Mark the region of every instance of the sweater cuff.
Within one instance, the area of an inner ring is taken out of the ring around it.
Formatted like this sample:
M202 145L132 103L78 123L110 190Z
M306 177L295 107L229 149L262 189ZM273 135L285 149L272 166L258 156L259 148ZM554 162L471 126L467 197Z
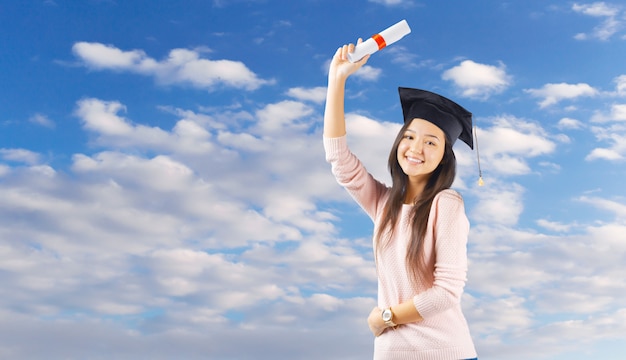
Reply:
M344 136L332 138L327 137L323 137L323 141L324 147L326 154L326 161L330 162L338 158L340 154L341 154L347 150L347 138L345 134Z
M430 317L437 312L435 308L434 309L428 298L429 297L417 295L413 299L413 303L417 311L422 318L426 319Z

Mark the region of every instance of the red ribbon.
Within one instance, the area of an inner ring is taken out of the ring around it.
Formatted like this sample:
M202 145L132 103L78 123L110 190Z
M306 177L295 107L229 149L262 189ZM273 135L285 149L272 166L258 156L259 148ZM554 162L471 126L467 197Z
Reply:
M383 37L379 34L376 34L371 37L373 38L378 45L378 49L380 50L386 47L386 43Z

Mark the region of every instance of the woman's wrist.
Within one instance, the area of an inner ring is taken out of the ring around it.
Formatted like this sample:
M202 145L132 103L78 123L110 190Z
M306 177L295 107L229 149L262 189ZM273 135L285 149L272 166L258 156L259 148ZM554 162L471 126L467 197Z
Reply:
M394 319L394 313L391 307L384 309L381 312L381 318L387 328L392 327L392 328L397 326L396 321L396 319Z
M329 73L328 80L328 86L331 87L335 87L344 88L346 84L348 76L338 74L338 72L332 72L334 73Z

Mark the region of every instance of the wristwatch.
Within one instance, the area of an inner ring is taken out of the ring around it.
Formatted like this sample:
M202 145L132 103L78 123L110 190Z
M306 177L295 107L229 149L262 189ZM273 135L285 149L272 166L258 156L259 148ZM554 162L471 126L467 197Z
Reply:
M393 314L390 307L382 311L382 319L388 327L395 327L398 325L393 322Z

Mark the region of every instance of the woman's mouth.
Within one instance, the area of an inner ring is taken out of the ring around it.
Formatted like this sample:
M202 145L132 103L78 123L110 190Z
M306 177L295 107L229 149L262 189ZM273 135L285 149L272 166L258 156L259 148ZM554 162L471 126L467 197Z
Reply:
M412 157L407 156L406 158L409 163L418 165L423 163L424 161L420 159Z

